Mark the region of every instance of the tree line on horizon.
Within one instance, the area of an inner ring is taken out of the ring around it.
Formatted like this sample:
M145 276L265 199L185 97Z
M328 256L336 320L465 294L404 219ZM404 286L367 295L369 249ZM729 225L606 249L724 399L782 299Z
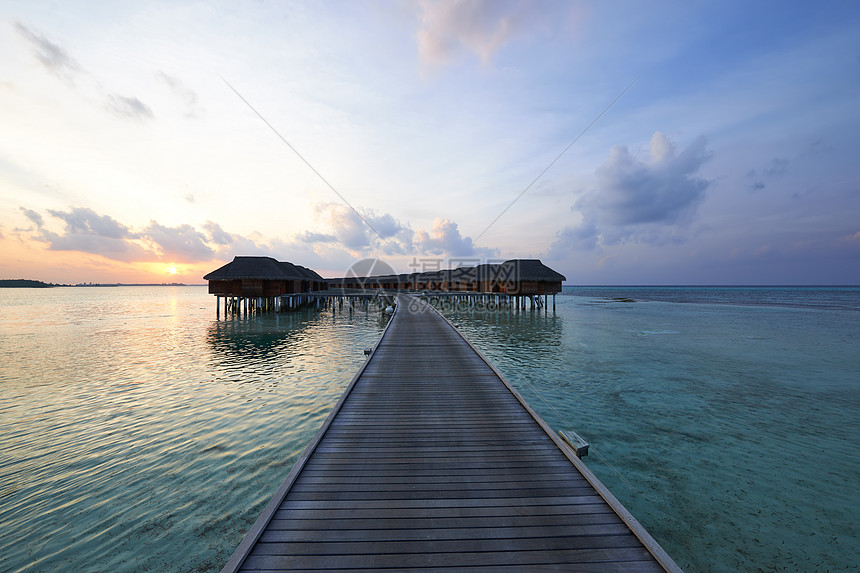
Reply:
M49 288L59 286L65 286L67 285L62 285L50 283L46 283L42 281L29 279L0 279L0 288Z

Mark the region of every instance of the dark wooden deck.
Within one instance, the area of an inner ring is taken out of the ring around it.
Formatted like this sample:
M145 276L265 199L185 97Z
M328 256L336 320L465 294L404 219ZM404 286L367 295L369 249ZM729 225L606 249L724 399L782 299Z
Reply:
M482 356L444 319L415 298L400 297L397 311L374 351L223 571L481 570L680 571L673 561Z

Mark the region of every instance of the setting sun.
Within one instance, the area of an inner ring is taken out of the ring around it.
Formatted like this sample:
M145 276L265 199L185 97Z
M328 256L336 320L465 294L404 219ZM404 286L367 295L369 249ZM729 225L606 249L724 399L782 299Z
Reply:
M172 275L176 275L177 273L178 272L176 267L171 265L172 266L169 266L165 269L168 274Z

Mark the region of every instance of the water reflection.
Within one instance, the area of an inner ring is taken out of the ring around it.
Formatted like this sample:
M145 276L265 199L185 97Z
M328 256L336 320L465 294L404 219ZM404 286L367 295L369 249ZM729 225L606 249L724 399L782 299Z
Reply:
M275 357L288 350L290 346L295 344L301 332L315 322L314 317L308 309L296 312L270 315L256 315L229 317L225 319L212 321L207 330L207 342L215 354L230 361L237 360L256 360Z
M472 342L485 341L492 341L494 346L500 342L511 343L517 347L527 347L538 353L549 348L557 348L561 343L564 325L563 318L551 310L499 310L463 309L443 310L442 314Z
M303 397L298 403L307 405L315 402L341 384L349 381L363 358L363 351L386 325L388 318L369 309L336 308L317 310L309 308L291 312L242 315L231 315L208 322L205 343L211 349L207 358L209 373L213 381L229 384L234 387L254 388L258 391L249 395L245 399L262 399L262 403L269 403L267 395L284 384L291 395Z
M241 361L243 367L258 360L278 358L288 359L295 356L308 354L309 345L320 344L333 329L374 327L380 331L386 327L389 317L382 313L347 308L318 311L311 309L303 309L293 312L230 317L211 321L207 330L207 342L217 356L226 360L225 364ZM310 330L319 328L324 330L309 335ZM310 335L315 340L307 340Z

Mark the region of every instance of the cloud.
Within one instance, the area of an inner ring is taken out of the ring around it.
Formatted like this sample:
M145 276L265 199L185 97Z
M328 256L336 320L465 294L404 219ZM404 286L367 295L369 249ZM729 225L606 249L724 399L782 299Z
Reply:
M326 223L330 230L330 233L306 232L296 236L296 240L303 243L334 243L339 244L357 254L371 254L400 255L413 253L455 256L498 256L498 250L475 247L471 238L461 236L457 223L447 219L436 218L430 231L422 230L414 231L387 213L380 214L372 210L362 210L361 215L373 228L369 227L356 212L346 206L335 203L322 203L315 206L315 218L319 221Z
M790 162L787 158L774 157L770 163L761 170L762 174L760 175L758 170L754 169L750 170L747 174L747 178L752 180L751 187L752 192L759 191L767 187L766 179L771 179L781 177L787 173Z
M28 28L22 22L15 22L15 28L18 34L27 41L33 50L35 56L47 70L66 80L72 80L75 75L82 71L78 63L60 46Z
M570 248L581 251L590 251L595 249L598 245L598 229L593 221L587 221L578 226L566 228L556 234L556 240L552 243L549 253L549 258L554 260L564 258Z
M337 241L336 237L334 235L306 231L296 235L296 240L297 240L303 243L333 243Z
M321 268L344 267L355 255L341 246L333 235L306 233L290 240L270 239L253 232L248 236L227 232L215 221L208 221L199 229L189 223L171 227L152 221L143 229L132 229L110 217L86 208L71 208L67 210L48 210L49 218L45 219L36 210L20 207L21 213L34 225L27 229L15 229L15 233L46 244L51 251L74 251L98 255L111 260L131 263L138 262L153 262L196 263L242 255L272 256L284 260L295 260L307 265L315 265ZM326 241L311 244L300 239ZM57 230L57 222L62 227Z
M232 235L222 229L220 225L212 221L208 221L202 226L210 235L211 240L218 245L230 245L234 240Z
M516 0L425 0L420 3L421 15L421 27L417 34L419 57L426 63L437 65L448 63L455 55L463 49L477 54L485 65L489 63L494 55L514 36L531 31L537 27L552 21L553 5L543 2Z
M34 55L47 70L72 83L77 75L84 73L83 69L73 57L62 47L29 28L20 22L16 22L14 26L19 36L25 39L33 50ZM104 93L105 101L104 108L117 116L124 119L151 120L155 117L151 108L136 97L129 97L115 94L105 93L99 82L91 77L95 83L97 90ZM171 88L176 92L182 93L187 102L191 97L191 104L196 104L196 94L174 79L162 74L163 80L172 82Z
M44 240L49 243L49 249L56 251L74 251L100 255L110 259L126 262L145 261L154 259L151 252L137 244L124 239L119 239L87 233L67 233L63 235L58 235L44 230L43 235Z
M198 96L196 92L188 87L180 80L161 71L156 74L157 78L165 84L178 99L184 103L186 108L185 115L188 117L195 117L199 114Z
M206 236L189 225L185 224L174 227L166 227L153 221L141 234L147 239L157 245L159 251L162 258L166 258L178 262L195 262L211 260L217 253L208 245Z
M314 218L328 227L329 233L306 232L296 238L300 241L309 243L320 242L339 243L353 252L368 252L376 250L389 255L411 252L413 231L406 225L401 223L391 215L387 213L380 214L370 209L362 209L359 213L344 205L337 203L319 203L314 206Z
M430 232L420 229L414 233L414 244L416 249L422 253L437 255L445 254L451 257L491 256L498 256L498 249L476 248L471 238L467 236L461 236L457 223L445 218L435 218Z
M405 254L413 251L413 240L414 232L409 226L403 224L391 215L387 213L381 215L369 209L364 216L377 232L371 235L372 246L387 255Z
M598 189L592 198L604 221L613 225L633 225L645 223L674 223L684 213L692 208L703 199L710 182L694 176L709 156L705 149L706 140L703 136L696 139L680 154L676 155L674 145L666 135L656 131L651 141L650 150L652 160L651 164L633 159L626 146L614 146L606 161L597 169Z
M762 190L766 187L766 183L758 178L756 173L754 170L748 173L748 177L753 179L751 186L751 190L755 192Z
M101 255L111 259L128 262L153 259L152 253L139 244L137 235L111 217L99 215L90 209L82 208L73 208L69 211L47 210L51 216L65 223L62 234L47 229L40 214L30 210L21 208L27 218L37 224L37 231L31 238L48 243L50 250L61 251L75 251Z
M76 251L100 255L110 259L126 262L169 260L177 262L195 262L211 260L216 254L205 235L186 223L175 227L168 227L153 221L143 230L136 232L109 216L99 214L89 208L72 208L67 211L47 210L52 217L65 223L61 232L50 231L39 213L29 209L21 208L24 215L38 227L31 238L48 243L50 251Z
M114 239L135 238L130 232L128 228L109 216L102 216L87 208L72 208L69 212L48 210L52 216L65 221L67 234L77 234L96 235Z
M765 175L769 177L776 177L780 176L785 175L788 169L789 160L784 158L773 158L769 166L765 171Z
M656 132L650 141L650 162L638 160L632 156L626 146L614 146L603 164L596 169L597 187L581 196L571 209L581 214L581 223L558 232L550 253L558 254L571 249L590 250L602 245L616 244L625 241L648 243L682 242L684 238L678 232L678 228L688 221L704 198L710 182L697 175L701 167L710 157L704 136L698 137L680 153L676 153L675 144L664 134Z
M145 104L135 97L129 97L110 94L107 97L107 108L118 117L127 119L148 120L154 119L154 114L150 107Z
M38 212L22 207L19 208L29 220L38 228L42 228L44 222L42 216Z
M327 225L329 232L305 232L295 236L298 242L308 244L328 243L344 247L357 255L445 254L449 256L498 256L498 250L475 247L471 238L462 236L456 223L447 219L436 218L430 231L423 230L413 231L409 225L402 223L388 213L378 213L372 210L361 210L361 217L349 207L336 203L321 203L314 206L316 220Z
M403 231L405 227L391 215L387 213L382 215L377 215L374 211L369 211L365 215L365 217L379 236L383 239L394 237Z
M224 258L239 255L260 255L282 257L284 252L289 252L295 249L297 243L289 243L278 240L270 240L257 236L248 237L241 235L227 232L218 224L212 221L208 221L203 224L203 228L208 234L208 243L218 257Z
M372 232L355 211L344 205L333 203L321 203L314 206L314 216L316 220L321 221L328 225L337 241L352 250L360 250L370 246L370 240L367 234Z
M21 212L33 225L27 229L15 229L17 233L48 244L50 250L88 253L123 262L153 262L196 263L242 255L264 255L329 269L346 268L358 257L431 254L452 257L498 257L498 249L477 248L470 237L462 236L456 223L447 219L435 219L430 231L420 230L416 232L387 213L380 214L370 210L361 213L379 233L372 231L352 209L336 203L323 203L315 206L317 219L328 224L330 231L304 231L287 240L272 239L253 233L247 236L228 232L211 219L198 228L189 224L167 226L152 220L145 228L133 229L106 215L102 215L90 209L77 207L66 210L47 210L50 217L46 221L38 211L20 207Z

